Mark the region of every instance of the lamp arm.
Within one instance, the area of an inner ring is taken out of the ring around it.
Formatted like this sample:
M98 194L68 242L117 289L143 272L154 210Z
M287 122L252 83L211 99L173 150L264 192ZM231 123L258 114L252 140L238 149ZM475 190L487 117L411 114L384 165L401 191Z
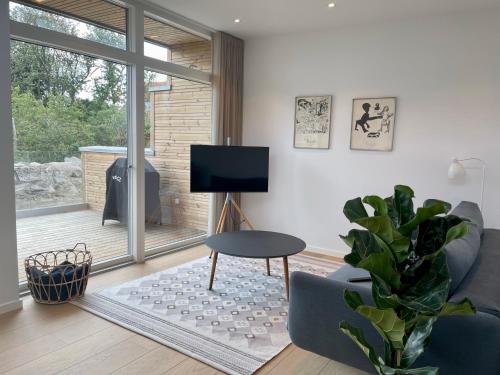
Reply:
M457 159L455 160L459 162L470 161L479 161L484 167L486 166L486 162L483 160L479 158L476 158L472 157L474 158Z
M480 203L481 212L483 209L483 205L485 188L486 170L487 165L485 161L479 158L472 157L470 158L459 159L455 158L454 160L458 162L471 161L477 161L481 163L482 167L481 192Z
M481 196L480 203L481 213L483 210L483 204L485 188L486 169L486 164L487 163L483 162L482 173L481 192Z

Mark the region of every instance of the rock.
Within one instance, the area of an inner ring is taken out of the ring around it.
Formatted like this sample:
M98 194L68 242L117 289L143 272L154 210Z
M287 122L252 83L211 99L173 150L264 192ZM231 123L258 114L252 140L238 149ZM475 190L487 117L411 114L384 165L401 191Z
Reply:
M67 163L77 164L81 166L81 159L73 156L74 157L66 157L64 158L64 162Z
M15 171L16 195L16 201L17 209L30 209L60 205L83 203L83 176L80 159L74 157L66 158L64 162L36 163L16 163L14 167Z

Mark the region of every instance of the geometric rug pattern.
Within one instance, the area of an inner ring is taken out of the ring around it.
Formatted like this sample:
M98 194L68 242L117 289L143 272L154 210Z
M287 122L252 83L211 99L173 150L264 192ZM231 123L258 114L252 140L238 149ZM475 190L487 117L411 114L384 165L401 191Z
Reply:
M122 326L181 352L229 374L242 375L252 374L291 344L287 329L288 303L285 297L282 259L271 259L271 276L267 276L264 260L231 257L220 254L212 292L207 290L211 261L206 257L91 294L73 302L78 306ZM289 258L290 272L301 271L325 276L341 267L343 263L298 254Z

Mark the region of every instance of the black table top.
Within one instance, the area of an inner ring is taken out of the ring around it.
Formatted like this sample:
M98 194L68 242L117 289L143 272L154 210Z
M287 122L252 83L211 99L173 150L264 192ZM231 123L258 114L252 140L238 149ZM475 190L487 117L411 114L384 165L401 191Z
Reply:
M248 230L249 231L226 232L211 236L206 241L206 245L215 251L224 254L238 257L253 258L273 258L289 256L296 254L304 250L306 246L305 242L297 237L275 232Z

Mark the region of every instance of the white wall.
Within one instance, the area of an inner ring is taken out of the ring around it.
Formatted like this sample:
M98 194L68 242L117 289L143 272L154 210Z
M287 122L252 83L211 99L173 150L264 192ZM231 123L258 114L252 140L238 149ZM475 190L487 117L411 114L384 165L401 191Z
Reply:
M10 54L8 1L0 1L0 8L0 177L0 222L0 314L22 306L18 294L18 275L17 266L15 202L14 191L13 164L12 130L10 106L10 83L9 58Z
M244 109L244 145L271 146L270 189L268 194L245 194L243 204L248 217L258 227L298 235L312 247L337 252L348 251L337 235L347 233L350 226L341 211L347 199L369 194L390 195L394 184L408 184L415 189L419 203L426 198L440 198L456 203L461 200L480 200L480 170L470 169L466 182L460 185L450 183L446 176L451 157L480 157L488 163L484 212L488 226L500 228L500 169L499 164L500 150L500 11L411 20L307 34L278 36L246 41ZM389 153L349 150L352 99L356 97L374 97L395 95L398 99L394 151ZM293 149L294 96L330 94L334 96L334 106L331 148L326 151Z

